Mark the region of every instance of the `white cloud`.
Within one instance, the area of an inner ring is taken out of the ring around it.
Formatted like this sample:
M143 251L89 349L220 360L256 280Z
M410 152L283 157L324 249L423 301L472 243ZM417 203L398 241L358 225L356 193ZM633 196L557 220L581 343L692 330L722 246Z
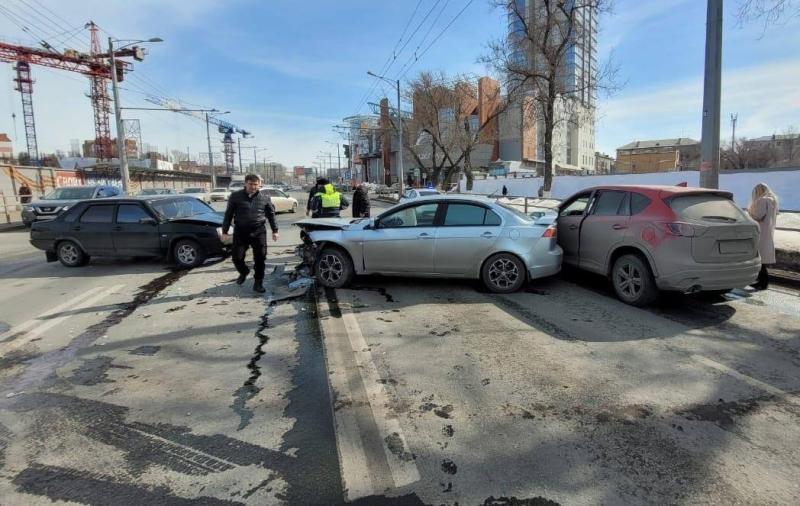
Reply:
M700 76L691 79L672 82L633 95L616 98L600 104L596 143L599 149L608 152L614 152L617 147L633 140L687 136L700 138L703 80ZM725 72L722 77L722 133L728 131L727 120L730 113L738 113L737 136L757 136L770 134L797 123L800 110L800 89L796 83L800 81L800 60L787 60L756 65Z

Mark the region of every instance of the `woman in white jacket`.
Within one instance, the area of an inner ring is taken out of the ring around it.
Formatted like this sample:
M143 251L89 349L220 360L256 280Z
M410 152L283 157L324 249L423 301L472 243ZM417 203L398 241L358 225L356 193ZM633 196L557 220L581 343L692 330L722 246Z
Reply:
M753 287L760 290L765 290L768 286L768 280L767 265L771 265L776 263L774 240L774 234L779 207L778 198L766 184L758 183L752 191L752 199L747 210L749 215L758 223L760 232L758 248L761 258L762 266L757 280Z

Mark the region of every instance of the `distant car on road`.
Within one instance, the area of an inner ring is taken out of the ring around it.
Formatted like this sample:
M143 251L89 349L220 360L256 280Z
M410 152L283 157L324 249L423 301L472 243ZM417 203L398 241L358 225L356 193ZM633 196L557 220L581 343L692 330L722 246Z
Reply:
M210 194L202 187L188 187L183 189L182 194L191 196L201 200L206 203L210 203L211 199Z
M589 187L564 201L559 208L558 225L558 242L564 252L564 263L610 277L619 300L635 306L644 306L654 301L660 290L690 293L701 291L724 292L754 283L760 269L760 259L757 247L758 225L734 204L730 192L672 186L621 186Z
M267 192L271 199L276 212L285 212L296 213L298 206L298 201L294 198L289 196L281 189L268 187L261 190L262 191Z
M399 200L400 203L406 202L425 196L432 196L441 194L442 193L435 189L422 189L409 188L404 191L403 196Z
M227 201L232 193L229 189L225 188L214 188L210 193L210 198L211 202L222 201Z
M82 200L114 197L120 195L120 189L107 185L91 185L89 186L68 186L57 188L41 198L24 205L21 213L23 224L29 228L33 222L55 219L59 215L70 208L78 202Z
M84 266L93 256L130 257L166 257L180 267L187 268L199 265L207 258L224 254L226 248L221 239L221 226L223 217L209 206L195 198L187 196L153 196L140 198L118 198L99 200L82 201L52 221L34 223L31 232L30 241L33 246L46 252L48 261L60 260L63 265L70 267Z
M176 195L179 193L173 188L147 188L142 190L136 195L139 196L168 195Z
M556 241L556 226L552 217L537 221L514 208L484 197L435 195L396 205L373 219L305 219L295 223L301 230L303 261L313 266L316 277L323 286L337 288L347 286L356 275L367 274L445 278L480 278L490 291L507 294L520 289L528 280L554 275L560 271L562 252Z

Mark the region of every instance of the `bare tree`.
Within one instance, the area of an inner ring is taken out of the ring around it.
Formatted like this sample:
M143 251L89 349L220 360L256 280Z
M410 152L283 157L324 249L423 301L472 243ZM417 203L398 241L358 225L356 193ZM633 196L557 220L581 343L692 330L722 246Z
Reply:
M769 26L779 23L787 18L800 16L800 4L795 0L740 0L737 10L737 18L741 24L752 22L762 22L765 31Z
M578 126L590 121L598 89L609 93L622 86L617 82L618 69L610 60L598 68L591 64L581 71L589 74L573 78L576 72L569 57L575 46L587 43L591 29L587 20L611 9L611 0L530 0L523 2L512 0L490 0L491 4L507 12L512 30L508 36L488 43L488 53L479 60L491 65L499 75L505 76L509 100L530 104L522 108L525 119L540 125L543 130L544 178L544 190L549 191L552 186L554 153L553 139L555 130L562 122Z
M770 144L751 140L742 137L735 140L734 146L727 144L721 148L721 163L723 170L732 170L754 168L763 168L771 166L774 162L775 158L775 154Z
M487 109L480 111L477 85L472 78L465 76L448 77L444 72L422 72L406 85L406 100L413 104L413 114L409 120L404 121L404 148L426 172L436 187L449 180L456 171L464 171L470 188L472 178L472 156L478 145L487 142L484 135L497 128L497 118L506 106L500 95L500 87L483 87L483 104ZM423 158L431 160L427 164Z
M189 158L187 152L179 150L171 150L170 153L172 156L172 161L175 162L180 162L187 161Z

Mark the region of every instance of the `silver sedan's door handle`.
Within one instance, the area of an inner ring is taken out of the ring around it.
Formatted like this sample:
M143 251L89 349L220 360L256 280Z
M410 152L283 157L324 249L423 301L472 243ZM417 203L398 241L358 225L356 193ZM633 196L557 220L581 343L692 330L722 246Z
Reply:
M487 232L489 231L485 232L482 235L483 238L487 238L487 239L495 237L493 236L495 235L491 232Z
M418 235L418 238L425 239L432 239L432 237L430 234L426 233L423 232Z

